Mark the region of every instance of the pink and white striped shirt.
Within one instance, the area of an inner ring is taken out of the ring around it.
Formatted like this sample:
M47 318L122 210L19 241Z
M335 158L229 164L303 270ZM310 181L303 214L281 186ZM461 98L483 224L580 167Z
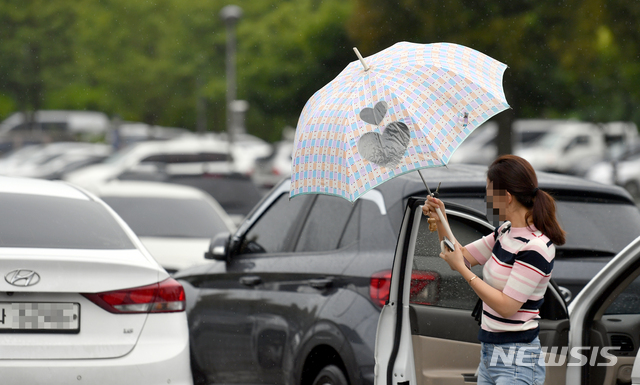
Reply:
M515 300L523 303L521 309L509 318L504 318L483 302L482 326L479 335L480 341L489 343L530 342L538 335L539 310L552 272L555 253L555 247L548 237L543 234L533 226L513 229L510 222L506 222L493 233L467 245L466 249L479 263L484 265L483 276L484 281Z

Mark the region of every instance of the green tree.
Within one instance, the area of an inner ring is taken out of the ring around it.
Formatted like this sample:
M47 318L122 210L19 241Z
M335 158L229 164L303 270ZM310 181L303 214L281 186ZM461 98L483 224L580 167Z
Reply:
M509 139L510 121L514 118L541 117L566 118L571 117L588 120L639 120L636 110L638 81L637 38L638 32L633 21L639 12L638 5L620 0L571 0L563 2L539 1L522 1L518 2L494 1L474 2L462 0L420 2L413 0L378 0L372 1L356 0L356 6L348 29L353 40L369 53L386 47L397 41L404 40L425 43L444 41L462 44L479 50L509 65L504 82L505 92L513 110L501 114L501 138ZM501 152L509 152L510 140L502 140Z
M67 0L65 4L43 0L22 1L7 0L0 3L0 96L0 105L21 109L37 109L44 106L47 92L54 87L59 76L57 68L72 58L74 29L68 26L73 26L77 16L75 10L76 0ZM8 107L1 108L6 114Z

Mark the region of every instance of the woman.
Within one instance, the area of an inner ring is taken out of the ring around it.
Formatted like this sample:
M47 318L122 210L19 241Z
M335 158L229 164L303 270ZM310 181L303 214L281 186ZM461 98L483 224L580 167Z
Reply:
M538 362L541 354L538 323L539 311L553 267L556 245L564 245L565 235L556 218L554 200L550 195L539 189L535 172L530 164L521 157L506 155L495 160L489 167L487 174L487 208L506 222L493 233L464 247L456 243L454 252L444 252L439 255L456 271L460 273L483 302L482 320L479 335L481 343L481 359L478 375L478 384L543 384L545 377L545 367ZM444 214L444 204L439 200L429 196L422 212L429 217L429 222L436 222L440 239L446 234L444 228L435 211L439 207ZM483 280L466 267L464 258L472 265L483 264ZM510 348L516 353L512 362L505 362L502 358L509 355ZM494 349L503 349L498 353L494 354Z

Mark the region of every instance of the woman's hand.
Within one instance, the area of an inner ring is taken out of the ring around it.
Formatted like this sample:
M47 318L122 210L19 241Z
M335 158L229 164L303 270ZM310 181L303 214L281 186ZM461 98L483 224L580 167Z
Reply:
M438 222L439 220L436 210L438 207L446 218L445 208L444 203L440 200L429 195L422 209L423 210L423 214L428 216L431 218L435 218Z
M439 208L446 221L446 212L444 207L444 203L438 199L428 195L425 203L422 208L423 214L428 217L429 229L432 231L436 231L441 224L440 218L435 210Z
M450 251L446 250L445 252L440 252L440 257L448 263L452 270L456 271L461 272L466 269L462 248L460 244L456 242L454 251Z

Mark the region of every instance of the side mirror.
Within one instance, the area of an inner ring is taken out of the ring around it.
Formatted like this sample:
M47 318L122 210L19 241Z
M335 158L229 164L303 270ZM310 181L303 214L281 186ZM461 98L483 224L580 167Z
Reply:
M224 261L227 259L228 249L230 237L230 233L226 232L217 235L211 242L208 251L204 253L204 258L207 259L217 260Z

